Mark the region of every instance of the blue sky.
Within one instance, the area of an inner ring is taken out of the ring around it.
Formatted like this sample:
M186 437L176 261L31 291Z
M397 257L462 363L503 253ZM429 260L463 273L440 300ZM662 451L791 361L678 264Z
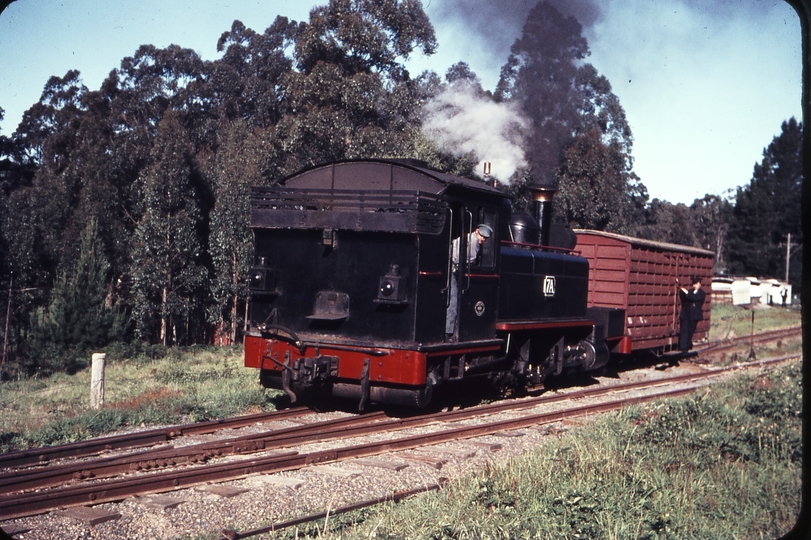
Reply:
M782 0L616 0L605 3L592 0L556 1L585 15L581 21L592 52L587 60L609 79L625 110L634 135L635 170L653 198L689 203L707 193L721 195L748 182L763 150L780 131L780 124L792 116L801 119L801 39L799 18ZM161 48L173 43L196 51L205 59L216 59L216 41L236 18L255 31L264 31L278 15L306 21L310 8L326 2L284 0L164 1L16 0L0 14L0 106L7 112L0 133L11 135L26 109L38 100L47 78L78 68L88 89L98 89L102 80L141 44L150 43ZM442 75L455 61L467 61L488 90L494 88L510 44L520 33L522 20L535 1L422 0L436 31L440 50L432 57L415 56L408 64L412 71L431 69Z

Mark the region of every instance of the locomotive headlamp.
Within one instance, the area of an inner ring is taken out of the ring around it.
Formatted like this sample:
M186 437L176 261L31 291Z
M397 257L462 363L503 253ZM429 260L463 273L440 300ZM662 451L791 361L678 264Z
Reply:
M379 279L378 295L374 302L377 303L400 304L407 303L406 294L406 284L405 277L400 275L400 267L396 264L391 264L388 273L383 276Z
M275 274L273 269L266 266L266 261L265 257L259 257L259 264L251 269L248 276L248 281L249 289L253 292L275 292L276 283L275 282Z
M250 274L249 283L250 288L255 289L260 289L265 281L265 270L254 269Z
M385 278L381 278L380 285L379 294L386 297L390 297L397 290L397 286L390 280Z

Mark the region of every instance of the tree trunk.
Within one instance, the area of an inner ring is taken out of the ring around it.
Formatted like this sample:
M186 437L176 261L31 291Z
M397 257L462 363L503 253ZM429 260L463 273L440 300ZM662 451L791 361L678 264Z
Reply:
M163 345L167 347L167 308L166 310L168 294L167 287L163 286L162 291L161 319L161 325L160 338Z
M235 248L232 253L232 283L233 301L231 317L231 344L233 345L236 341L237 322L238 302L238 262L237 251Z
M723 257L723 250L727 229L727 225L720 225L717 232L716 236L715 257L715 268L719 270L725 268Z
M9 327L9 323L11 307L12 295L13 275L11 275L9 283L8 298L5 323L4 338L2 360L0 363L0 365L5 365L7 359L8 337Z

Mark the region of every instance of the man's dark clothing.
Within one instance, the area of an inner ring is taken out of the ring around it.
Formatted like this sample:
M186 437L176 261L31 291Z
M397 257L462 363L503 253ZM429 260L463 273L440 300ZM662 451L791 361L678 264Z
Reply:
M703 319L703 304L706 294L700 287L698 290L691 290L686 293L682 290L679 291L682 304L680 319L679 350L686 351L692 348L692 337L697 325L699 321Z

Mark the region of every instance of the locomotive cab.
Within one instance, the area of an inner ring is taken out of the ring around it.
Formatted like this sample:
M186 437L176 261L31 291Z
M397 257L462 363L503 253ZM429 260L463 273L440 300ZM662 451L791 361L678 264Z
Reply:
M266 386L282 388L294 399L311 391L325 391L341 397L420 406L429 402L433 386L445 375L432 364L445 347L474 342L481 350L497 350L502 342L494 337L498 291L498 245L495 237L481 249L479 257L464 270L459 295L459 317L450 336L444 331L450 302L452 270L450 259L454 238L467 235L481 220L497 230L504 195L485 184L432 171L419 163L400 161L349 161L317 167L287 178L272 188L255 188L252 193L251 220L257 257L250 275L250 326L245 338L245 365L261 369L260 379Z

